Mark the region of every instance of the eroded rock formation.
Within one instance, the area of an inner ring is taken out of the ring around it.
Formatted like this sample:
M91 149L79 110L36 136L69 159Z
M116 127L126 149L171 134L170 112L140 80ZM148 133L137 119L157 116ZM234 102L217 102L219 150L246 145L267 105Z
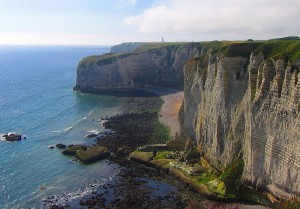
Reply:
M210 163L221 171L232 162L239 158L243 158L245 164L243 176L243 180L255 188L266 189L279 196L289 197L300 194L300 99L300 86L299 59L288 63L281 59L276 59L268 57L262 53L253 53L249 56L223 56L218 53L209 53L204 56L190 60L185 67L185 84L184 88L185 94L184 116L182 122L187 135L192 137L202 149Z

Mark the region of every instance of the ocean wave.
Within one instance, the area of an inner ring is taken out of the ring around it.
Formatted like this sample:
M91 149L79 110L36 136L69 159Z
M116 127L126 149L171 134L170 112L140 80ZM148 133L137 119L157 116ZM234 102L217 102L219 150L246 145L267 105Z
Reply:
M95 111L96 110L93 110L89 111L87 118L88 117L90 117Z
M5 141L4 137L1 137L6 134L2 133L0 133L0 141Z
M59 130L50 131L53 133L66 133L71 130L75 128L82 122L88 119L86 118L88 117L84 117L78 120L73 124L69 126Z
M99 130L95 129L93 129L86 132L91 133L98 134L99 132Z
M46 198L42 199L43 205L47 207L50 207L58 204L63 206L68 205L72 202L74 202L88 195L92 194L93 190L94 191L101 186L105 185L108 181L103 181L105 182L98 183L94 183L90 184L86 187L84 189L75 191L76 192L65 192L61 195L53 195L49 196ZM113 177L109 178L111 180L112 178ZM50 189L52 188L48 188L46 189Z
M68 127L67 127L64 129L63 130L64 133L67 132L73 128L74 128L74 126L70 126Z
M52 131L49 132L53 133L59 133L63 131L60 130L56 130Z
M121 171L120 169L116 169L109 175L105 177L98 177L97 181L91 182L85 182L86 184L84 187L78 188L74 191L70 191L71 188L65 187L65 189L64 193L56 194L56 195L51 192L52 191L62 191L61 186L64 182L65 184L65 179L60 179L57 183L56 185L40 185L45 188L45 191L47 191L52 195L45 198L45 196L42 200L44 206L49 207L54 204L67 205L72 202L74 202L83 197L87 195L89 195L94 191L112 181ZM37 196L41 197L41 193L36 193Z

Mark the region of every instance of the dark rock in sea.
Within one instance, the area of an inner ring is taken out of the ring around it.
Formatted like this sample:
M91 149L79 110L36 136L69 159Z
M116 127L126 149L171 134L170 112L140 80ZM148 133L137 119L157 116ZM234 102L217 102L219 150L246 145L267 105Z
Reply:
M97 137L97 134L96 134L92 133L94 134L89 134L84 137L88 138L92 138Z
M99 146L92 146L78 145L74 145L72 146L68 146L68 148L63 151L62 150L62 154L73 156L74 156L80 161L84 163L90 163L103 159L109 155L109 152L107 147Z
M64 207L60 205L54 205L50 206L50 209L64 209Z
M90 163L106 158L109 154L108 148L107 147L99 146L92 146L94 147L90 147L86 150L84 150L82 149L76 152L76 158L80 161L84 163Z
M124 148L118 148L117 152L116 153L117 156L122 157L120 156L125 156L126 154Z
M116 152L115 151L116 156L120 157L124 157L127 156L132 152L131 148L124 146L123 147L119 147Z
M6 141L20 141L22 137L21 135L13 133L9 133L11 134L6 134L1 137L5 138Z
M54 146L49 146L49 149L54 149Z
M66 147L67 146L61 143L58 144L56 144L56 148L61 149L65 149Z
M75 156L77 152L77 151L82 150L86 150L87 148L86 146L82 145L74 145L70 146L70 144L67 149L63 151L62 150L62 154L73 156Z

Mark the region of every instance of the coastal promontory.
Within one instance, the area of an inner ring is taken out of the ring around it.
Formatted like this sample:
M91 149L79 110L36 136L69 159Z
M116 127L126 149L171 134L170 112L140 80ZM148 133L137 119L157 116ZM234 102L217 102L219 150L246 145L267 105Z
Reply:
M278 197L291 199L300 195L300 141L299 137L300 115L300 75L299 71L300 63L300 40L284 40L252 41L226 41L179 43L159 43L143 44L130 52L87 57L80 62L77 69L77 77L75 90L84 92L105 93L117 93L141 91L148 87L162 87L184 89L184 101L180 112L181 136L177 136L176 140L184 141L191 139L197 144L197 148L205 160L218 171L222 172L239 162L242 167L241 183L257 190L269 192Z
M137 91L142 88L149 86L157 86L183 89L183 69L185 62L197 54L198 43L184 43L180 44L176 43L151 43L149 44L145 44L138 48L133 52L117 54L110 53L99 56L92 56L84 58L78 65L77 72L77 76L75 90L85 92L106 93L108 92L113 93L133 91Z

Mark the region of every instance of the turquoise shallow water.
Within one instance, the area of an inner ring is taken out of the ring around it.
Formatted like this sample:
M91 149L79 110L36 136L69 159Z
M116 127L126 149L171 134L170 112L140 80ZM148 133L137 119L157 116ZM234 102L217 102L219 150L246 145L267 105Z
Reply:
M34 47L0 46L0 135L9 132L19 132L28 138L19 142L10 143L5 141L0 141L0 208L27 208L31 207L40 208L42 204L41 200L50 195L59 195L65 192L73 193L77 195L83 195L79 191L88 190L90 184L100 184L110 179L114 174L113 166L109 166L103 161L90 165L83 165L64 156L57 149L51 150L47 147L59 143L69 144L84 143L91 143L91 139L86 139L84 135L104 130L97 122L101 116L114 114L121 105L124 99L110 96L88 95L73 92L72 88L75 84L77 63L85 56L107 52L109 48L93 47L77 47L73 46L63 47ZM45 186L46 190L41 190L40 186Z

